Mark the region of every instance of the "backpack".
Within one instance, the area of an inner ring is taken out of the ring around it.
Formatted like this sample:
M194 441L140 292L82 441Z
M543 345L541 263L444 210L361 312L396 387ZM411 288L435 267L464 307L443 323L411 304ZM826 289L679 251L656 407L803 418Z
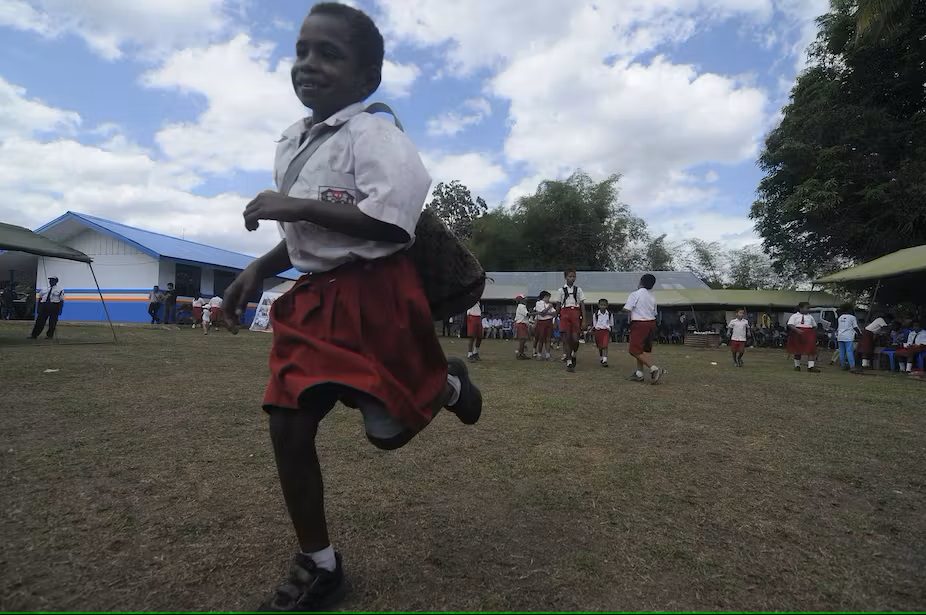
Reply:
M563 299L563 306L565 306L565 302L569 297L569 288L566 284L562 287ZM579 286L573 285L572 290L572 296L577 307L579 303L577 296L578 288Z

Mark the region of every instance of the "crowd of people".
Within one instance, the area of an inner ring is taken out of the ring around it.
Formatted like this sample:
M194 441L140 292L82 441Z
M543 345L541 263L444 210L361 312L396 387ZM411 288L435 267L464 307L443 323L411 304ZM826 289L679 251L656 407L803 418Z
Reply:
M177 300L178 294L173 283L168 283L166 291L162 291L158 285L154 285L148 296L148 313L151 319L150 324L191 324L192 328L202 327L204 334L208 335L210 330L222 325L223 321L223 299L219 296L214 296L208 299L200 296L192 301L189 312L184 309L178 310Z

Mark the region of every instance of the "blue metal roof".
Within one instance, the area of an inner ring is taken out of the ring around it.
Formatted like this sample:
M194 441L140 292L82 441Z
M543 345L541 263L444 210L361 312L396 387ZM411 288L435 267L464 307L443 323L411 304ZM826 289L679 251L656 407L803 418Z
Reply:
M162 257L241 270L248 266L255 258L251 256L195 242L141 229L90 215L70 211L36 230L37 233L44 233L68 221L76 221L99 232L125 242L155 258ZM293 268L276 277L296 279L302 274Z

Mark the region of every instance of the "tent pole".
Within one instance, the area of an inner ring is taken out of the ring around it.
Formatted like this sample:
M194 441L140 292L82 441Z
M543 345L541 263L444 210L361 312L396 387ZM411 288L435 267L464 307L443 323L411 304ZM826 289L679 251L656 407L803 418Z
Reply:
M881 283L881 279L879 277L876 287L869 303L869 308L868 313L866 319L870 324L871 318L872 312L878 292L880 288Z
M102 305L112 332L114 343L118 343L118 341L112 321L100 287L91 262L87 262L89 267L100 297Z

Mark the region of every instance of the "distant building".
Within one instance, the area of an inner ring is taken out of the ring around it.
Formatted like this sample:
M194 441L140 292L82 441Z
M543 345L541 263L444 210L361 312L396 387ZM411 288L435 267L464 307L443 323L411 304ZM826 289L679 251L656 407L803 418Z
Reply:
M40 234L87 254L93 259L93 268L113 321L147 322L148 293L155 284L164 290L169 282L174 283L179 295L178 305L188 302L198 296L221 296L235 278L255 258L246 255L130 226L81 213L69 212L35 230ZM91 272L87 264L14 252L0 253L0 277L13 277L17 281L29 280L39 290L46 285L48 276L58 276L65 291L67 305L61 320L104 321L106 316ZM287 280L297 279L300 274L295 269L265 281L264 288L272 288ZM256 303L259 296L250 299Z

